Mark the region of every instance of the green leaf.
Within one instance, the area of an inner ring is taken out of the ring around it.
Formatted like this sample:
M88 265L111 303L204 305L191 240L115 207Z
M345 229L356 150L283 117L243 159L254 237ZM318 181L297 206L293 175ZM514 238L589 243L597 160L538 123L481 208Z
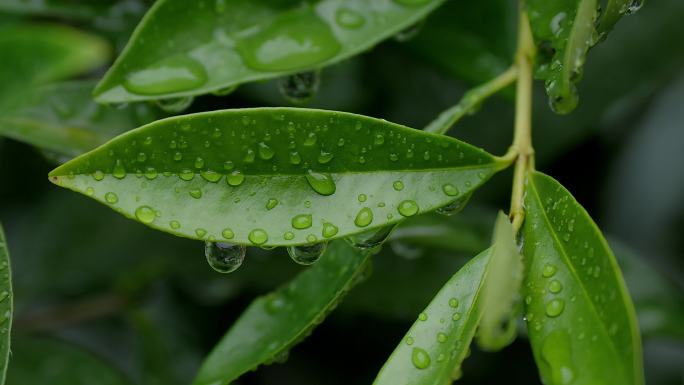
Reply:
M126 133L103 146L69 162L50 173L52 183L89 195L119 212L156 229L195 239L215 240L226 239L233 243L267 246L309 244L319 240L344 237L393 224L405 218L436 209L471 193L506 164L480 149L450 138L422 132L380 120L352 114L328 111L284 108L262 108L211 112L165 119Z
M361 253L353 249L342 240L330 244L326 253L314 266L301 273L287 285L265 296L256 299L244 312L206 359L192 385L212 385L227 384L250 370L254 369L261 364L274 362L287 356L289 349L308 335L338 303L347 291L361 279L369 263L369 253Z
M417 22L445 1L443 0L399 0L370 3L362 0L321 0L312 2L254 1L249 0L229 1L210 1L161 0L156 2L140 23L127 47L96 89L97 101L102 102L117 102L175 97L204 94L254 80L271 78L324 67L361 52ZM182 14L184 19L179 26L178 16Z
M466 357L478 323L482 314L482 289L490 259L490 249L474 258L457 273L451 277L421 314L394 351L379 373L374 382L375 385L411 384L415 385L432 384L449 384L451 379L460 376L460 365Z
M0 223L0 384L4 384L6 376L10 350L10 335L12 323L13 303L13 294L11 276L10 259L8 250L2 225Z
M568 384L644 384L643 376L641 343L634 309L615 259L600 231L587 213L556 180L535 171L529 177L525 202L527 214L523 229L526 272L524 291L529 335L535 358L544 382L549 385Z
M0 134L67 157L74 157L103 144L119 134L154 120L156 112L146 105L140 104L118 107L99 105L92 101L91 93L95 83L91 81L75 81L47 85L34 88L21 102L0 116Z
M130 383L124 380L121 374L100 359L81 349L67 343L53 339L41 338L19 338L13 346L11 366L8 375L7 384L40 384L63 385L126 385Z
M612 30L621 17L632 14L637 11L642 7L644 0L608 0L599 23L598 32L603 36Z
M544 80L551 108L557 113L566 114L574 110L579 102L575 83L581 79L584 64L587 51L597 42L598 36L595 25L598 14L598 0L559 0L555 1L539 0L528 0L527 4L530 23L534 38L539 48L537 56L537 69L536 76Z
M0 110L12 107L14 103L21 103L22 99L21 95L30 90L32 86L70 77L97 68L106 62L109 54L107 44L98 37L81 32L68 27L46 24L15 24L0 27L0 50L3 54L3 59L0 63L0 98Z
M500 211L495 225L489 265L482 292L483 314L479 327L478 344L485 350L498 350L510 344L515 337L516 327L515 319L519 302L519 296L523 275L523 262L514 238L514 230L508 218L504 213Z

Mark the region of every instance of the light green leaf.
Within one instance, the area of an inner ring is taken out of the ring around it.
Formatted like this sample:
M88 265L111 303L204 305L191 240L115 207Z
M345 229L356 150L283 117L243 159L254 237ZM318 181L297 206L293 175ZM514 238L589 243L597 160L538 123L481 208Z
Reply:
M280 76L324 67L361 52L417 22L445 1L443 0L400 0L376 2L361 0L320 0L312 2L299 2L235 0L196 1L174 0L161 0L156 2L140 23L127 47L96 89L97 101L102 102L117 102L198 95L221 90L241 83ZM178 22L178 15L183 15L182 28Z
M551 108L557 113L566 114L574 110L579 102L575 83L581 79L587 51L599 40L595 25L598 14L598 0L559 0L555 1L539 0L528 0L527 5L531 29L539 49L537 56L537 71L536 76L544 80Z
M6 376L10 352L10 338L12 322L13 304L13 294L11 276L10 260L9 253L2 225L0 223L0 384L4 384Z
M645 0L608 0L601 17L598 29L598 32L604 36L613 29L615 25L623 16L632 14L641 8Z
M43 338L19 338L14 345L12 351L12 359L7 378L8 384L90 385L125 385L130 384L121 374L99 358L94 356L90 353L67 343L58 340Z
M643 374L641 344L634 309L615 259L600 231L587 213L556 180L535 171L529 177L525 202L527 214L523 229L526 272L524 288L529 336L536 361L544 382L549 385L572 384L580 385L601 383L606 384L640 385L644 383Z
M3 54L3 59L0 64L0 110L6 109L23 100L22 95L30 90L34 86L76 75L97 68L106 62L109 52L106 42L95 36L83 33L68 27L48 24L14 24L0 27L0 50Z
M460 365L465 358L482 313L482 290L490 259L491 250L487 250L474 258L449 280L420 315L383 367L374 382L375 385L411 384L416 385L440 385L450 383L451 379L460 375Z
M36 87L18 104L0 116L0 134L67 157L74 157L103 144L119 134L154 120L156 112L146 105L138 104L121 107L98 105L92 99L91 95L94 84L91 80L57 83Z
M206 359L192 385L214 385L227 384L249 371L264 363L270 363L286 357L290 348L308 335L316 325L320 324L328 313L332 311L347 291L363 278L364 272L370 262L368 253L361 253L353 249L343 241L337 241L330 244L324 256L312 267L301 273L287 285L265 296L256 299L244 312Z
M508 218L504 213L500 212L495 225L489 265L483 288L483 315L479 326L478 343L485 350L498 350L510 344L515 337L516 325L515 319L519 302L519 296L523 275L523 262L514 238L514 230Z
M177 235L202 240L227 240L233 243L267 246L309 244L320 240L344 237L397 223L405 218L436 209L471 193L506 164L480 149L450 138L422 132L380 120L352 114L328 111L284 108L262 108L211 112L165 119L126 133L103 146L69 162L50 173L50 180L55 184L89 195L119 212L154 228Z

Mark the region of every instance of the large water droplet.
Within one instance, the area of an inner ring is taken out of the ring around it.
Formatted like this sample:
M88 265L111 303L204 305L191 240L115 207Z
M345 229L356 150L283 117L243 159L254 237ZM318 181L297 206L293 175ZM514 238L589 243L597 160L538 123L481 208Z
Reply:
M398 207L398 211L402 216L407 217L413 216L417 214L419 210L419 208L416 202L412 200L405 200L400 203Z
M357 214L355 218L355 222L356 226L361 227L367 227L373 220L373 214L371 209L367 207L363 207Z
M545 264L542 271L542 276L546 278L550 278L550 277L554 276L557 270L556 266L555 266L551 264Z
M262 71L284 71L313 66L333 57L340 51L341 47L327 24L318 17L311 6L299 8L282 14L271 23L266 25L256 25L252 33L237 41L237 48L247 66Z
M301 265L310 265L318 261L325 251L328 243L322 242L316 243L307 245L291 246L287 248L288 253L293 261Z
M185 97L169 98L156 100L156 105L164 111L170 113L178 113L184 111L192 105L194 98L190 96Z
M205 242L205 254L208 264L216 271L222 273L229 273L238 269L241 265L243 263L246 252L246 246L220 242Z
M549 317L553 317L551 318L557 317L563 312L565 304L563 300L558 298L556 298L547 303L546 308L546 315Z
M281 93L287 100L293 104L304 104L311 100L314 97L318 90L320 82L320 70L315 70L291 75L281 79L279 83L279 89Z
M322 195L326 196L334 194L336 190L336 185L330 174L316 172L309 170L306 175L306 179L309 184L313 190Z
M425 369L430 366L431 360L429 354L424 350L415 346L412 350L411 360L414 366L418 369Z
M205 84L207 80L207 75L204 68L200 63L186 55L176 55L156 63L143 70L129 74L124 81L124 86L129 92L145 95L151 95L164 94L178 92L197 88Z
M248 238L253 244L257 245L261 245L267 242L268 238L268 236L267 232L262 229L254 229L249 233Z
M154 211L151 207L147 206L141 206L136 209L135 214L136 218L141 222L147 224L149 224L153 222L156 216Z
M327 222L323 224L322 232L322 236L325 238L330 238L336 235L339 231L338 227L331 223Z
M291 223L292 227L296 229L304 229L308 228L312 226L312 215L310 214L299 214L292 218Z
M392 225L386 226L377 229L373 229L362 233L353 235L348 238L353 247L364 250L369 250L377 248L387 240L394 229L397 225Z
M237 186L241 185L244 181L245 177L240 171L233 171L232 173L228 175L226 179L227 183L231 186Z
M112 204L116 204L118 201L119 200L117 194L112 192L107 192L105 195L105 199L107 203Z

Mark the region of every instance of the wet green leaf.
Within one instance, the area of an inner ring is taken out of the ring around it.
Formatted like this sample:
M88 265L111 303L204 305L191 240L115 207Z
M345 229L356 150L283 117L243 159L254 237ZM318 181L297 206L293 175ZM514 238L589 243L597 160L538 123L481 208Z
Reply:
M47 85L34 88L20 104L15 104L13 108L0 116L0 135L15 139L66 157L74 157L94 148L124 132L154 120L156 112L145 104L138 104L118 107L99 105L93 101L91 95L94 84L92 81L74 81Z
M117 0L100 0L96 2L88 1L51 0L43 1L4 0L0 3L0 12L27 15L35 15L74 18L81 19L94 18L100 15Z
M420 315L383 367L374 382L375 385L390 385L411 383L415 385L432 384L448 384L452 378L460 376L460 365L466 356L482 313L482 289L490 259L491 250L487 250L474 258L453 276L449 280Z
M524 291L529 335L535 358L544 382L550 385L607 383L614 384L644 384L643 376L641 343L634 309L615 259L600 231L587 213L556 180L535 171L529 177L525 202L527 214L523 229L526 272Z
M516 327L515 320L519 303L519 296L523 275L523 262L514 238L514 230L508 218L504 213L500 211L495 226L490 259L487 273L482 291L483 316L480 322L478 337L478 344L485 350L498 350L510 344L515 337Z
M55 339L39 338L24 338L17 339L12 350L12 359L8 373L7 384L42 384L65 385L125 385L129 384L120 373L101 360L90 353L72 345Z
M13 294L11 276L10 260L9 253L2 225L0 223L0 384L4 384L6 376L10 352L10 333L12 324L13 302Z
M106 43L98 37L81 32L65 26L46 24L14 24L0 27L0 50L3 54L3 59L0 63L0 98L0 110L13 107L15 103L22 103L22 94L30 91L32 87L38 85L72 76L91 70L100 66L108 59L108 48Z
M385 121L352 114L327 111L283 108L263 108L212 112L165 119L124 134L104 146L71 161L50 173L51 181L61 186L89 195L119 212L154 228L184 237L265 246L308 244L319 240L343 237L386 226L445 205L471 193L506 164L480 149L450 138L414 130Z
M206 359L192 385L212 385L227 384L249 371L264 363L270 363L287 358L289 349L308 335L316 325L320 324L328 313L332 311L347 291L363 278L364 272L370 262L368 253L364 254L353 249L343 241L337 241L330 244L324 256L312 267L301 273L288 284L277 290L255 300L244 312Z
M365 50L415 23L445 1L443 0L397 0L370 3L362 0L321 0L313 2L252 1L248 0L232 1L219 0L203 1L162 0L156 2L141 22L127 47L96 89L97 100L101 102L117 102L204 94L254 80L271 78L324 67ZM180 26L178 14L184 15Z
M598 32L604 36L606 33L610 32L621 17L632 14L641 8L645 0L608 0L603 11L599 23Z

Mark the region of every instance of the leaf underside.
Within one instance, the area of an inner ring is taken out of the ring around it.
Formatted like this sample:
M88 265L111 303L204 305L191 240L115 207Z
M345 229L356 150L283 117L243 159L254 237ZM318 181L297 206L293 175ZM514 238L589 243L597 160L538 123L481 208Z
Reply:
M327 111L283 108L264 108L203 113L161 120L127 133L99 148L69 162L50 173L50 180L59 185L86 194L125 215L157 229L188 238L268 246L305 244L342 237L393 224L405 218L436 209L469 194L503 166L500 161L482 150L448 137L426 133L376 119L351 114Z

